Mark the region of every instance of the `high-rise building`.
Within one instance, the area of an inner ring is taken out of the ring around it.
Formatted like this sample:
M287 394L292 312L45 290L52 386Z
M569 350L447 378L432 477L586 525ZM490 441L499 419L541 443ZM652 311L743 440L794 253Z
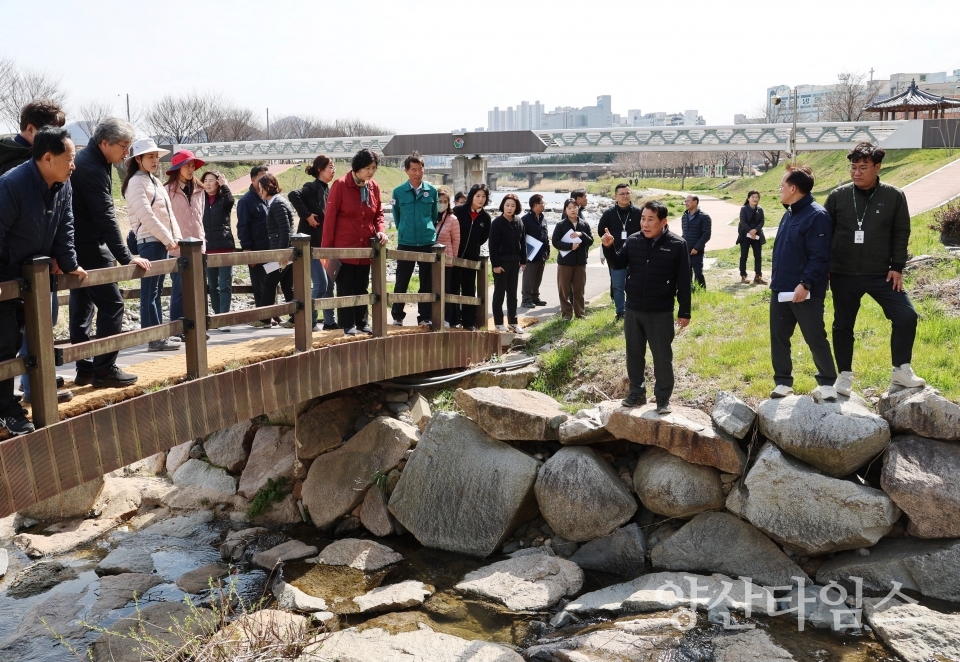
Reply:
M487 131L593 128L601 128L617 126L672 126L706 124L696 110L688 110L681 113L650 113L644 116L639 109L628 110L625 116L612 112L612 95L598 95L596 99L596 105L577 108L566 106L559 106L551 111L546 111L544 105L538 100L532 103L525 100L502 111L497 107L488 112Z

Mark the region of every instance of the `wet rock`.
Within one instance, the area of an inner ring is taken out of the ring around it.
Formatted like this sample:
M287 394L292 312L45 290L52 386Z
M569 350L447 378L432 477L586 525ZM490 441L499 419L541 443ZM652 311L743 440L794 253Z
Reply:
M394 530L387 507L386 499L380 489L375 486L368 489L360 509L360 520L364 527L374 535L380 537L391 535Z
M814 555L871 546L890 531L900 516L901 512L884 492L852 482L829 477L783 453L773 443L767 443L761 450L754 465L738 489L731 492L726 502L728 510L746 519L774 540L803 555Z
M712 466L724 472L741 474L746 465L746 456L735 439L715 430L709 416L701 411L674 405L672 414L661 416L657 414L655 405L651 404L636 408L618 408L612 411L605 427L616 439L624 439L635 443L658 446L691 463Z
M646 556L646 541L643 531L633 522L617 530L611 534L585 543L570 557L570 561L587 570L596 570L618 575L636 574L644 569Z
M733 394L723 391L719 391L716 397L714 407L711 414L711 418L718 427L728 434L742 441L752 429L757 415L755 411L746 403Z
M414 425L422 432L432 416L431 410L428 401L421 395L417 395L413 401L410 410L410 418Z
M340 537L358 532L362 529L362 524L359 517L349 516L341 520L334 529L333 534L334 537Z
M167 452L166 467L167 473L172 476L181 465L189 459L190 451L195 442L190 440L172 448Z
M230 567L221 563L212 563L182 574L176 581L176 585L186 593L193 594L198 594L210 589L211 583L215 589L219 580L230 575Z
M546 609L554 606L565 596L573 595L581 590L584 578L583 571L574 563L561 558L539 554L519 557L501 561L469 573L456 585L456 589L481 596L499 602L514 611L533 611Z
M63 493L40 502L21 510L20 514L24 517L41 521L45 521L83 517L88 515L97 499L104 484L104 478L99 478L75 487Z
M57 635L77 646L89 631L87 627L80 623L77 618L84 607L80 602L82 593L54 593L47 597L43 601L27 610L14 632L0 642L0 650L10 661L31 660L36 659L38 641L44 639L53 639L54 635L50 631L47 624L56 624Z
M298 540L291 540L256 554L252 558L252 562L259 567L269 570L273 570L276 566L279 563L303 559L317 555L317 548L306 544Z
M698 513L723 508L725 497L719 471L711 466L693 464L660 448L652 448L643 453L639 459L633 477L634 488L645 508L655 513L669 517L689 518Z
M936 390L928 386L921 388L904 388L892 387L888 393L884 393L877 406L878 411L888 422L895 434L909 434L946 441L960 441L960 406L947 400Z
M864 615L867 622L882 641L906 662L928 662L932 660L960 660L960 615L941 613L917 604L911 604L892 599L880 606L880 598L863 598Z
M535 515L533 489L539 463L528 455L490 437L466 417L439 411L427 426L403 472L387 506L395 518L425 546L483 557L493 553L520 523Z
M464 389L498 387L506 389L526 389L536 378L539 373L539 368L535 363L515 370L505 371L484 371L468 376L459 382L458 387Z
M182 486L190 486L212 490L231 495L236 493L236 479L229 475L224 469L213 466L201 460L195 459L189 459L177 469L172 478L175 485Z
M197 531L201 526L212 521L214 517L212 511L201 511L188 515L180 516L159 522L148 527L141 532L146 535L154 535L165 537L187 538Z
M35 558L58 555L75 549L96 539L118 524L116 520L69 520L52 525L46 530L50 535L34 534L19 534L13 538L14 545L25 552L28 557Z
M367 573L376 571L403 560L402 556L388 547L372 541L356 539L344 539L336 541L325 547L317 559L318 563L334 566L347 566Z
M0 579L6 575L9 565L9 561L8 552L5 548L0 548Z
M447 593L435 593L426 600L423 605L423 610L429 613L436 618L454 620L462 620L468 618L468 611L466 606L459 598Z
M668 539L656 546L651 552L651 563L656 568L694 572L720 573L730 576L750 577L756 583L768 586L789 585L795 577L803 577L809 583L809 577L768 538L753 526L728 513L700 513Z
M326 601L321 598L310 595L278 578L272 585L272 593L278 602L278 606L282 609L306 613L325 612L328 608Z
M297 505L297 501L292 494L288 494L279 501L269 505L266 510L254 519L254 523L273 527L299 523L303 520L299 509Z
M239 473L244 469L251 450L252 441L249 436L254 424L251 420L247 420L213 433L203 443L203 449L211 464L222 468L231 473Z
M461 662L468 659L472 662L523 662L523 657L506 647L496 644L479 641L471 641L451 635L435 632L425 624L417 630L392 634L381 628L372 628L361 631L354 629L343 630L329 635L322 635L305 648L299 662L332 662L342 660L376 660L380 662L408 662L413 659L422 662Z
M136 600L142 599L145 593L152 588L165 582L157 574L135 573L121 574L101 577L99 585L98 596L96 601L91 608L91 614L98 618L103 616L112 610L121 608Z
M141 573L148 574L154 572L155 568L151 553L147 549L135 548L118 548L111 551L95 568L96 573L101 576L108 575L118 575L128 573Z
M267 533L268 529L261 527L254 527L228 533L220 547L221 558L225 561L234 562L241 560L248 545L257 538L262 535Z
M851 590L855 587L851 578L858 577L863 580L863 590L889 593L894 587L894 582L901 584L904 589L917 591L926 596L960 603L960 540L920 540L908 538L884 539L869 549L869 555L863 556L855 552L840 554L824 562L816 572L817 583L828 584L833 580Z
M612 440L613 436L604 428L604 415L599 407L581 410L561 424L559 428L559 440L562 444L573 445L596 443Z
M557 660L596 661L606 660L627 661L638 661L675 659L674 654L680 644L678 624L673 618L647 618L613 622L609 626L572 637L534 646L525 651L526 658L532 662L553 662Z
M535 490L536 498L543 516L555 532L565 539L582 542L606 535L631 519L637 507L636 501L609 463L588 447L575 446L561 448L542 467L536 481Z
M890 440L889 426L882 418L854 400L818 403L808 395L765 400L759 407L759 428L761 433L784 451L831 476L840 477L852 473L882 452Z
M265 609L243 614L215 634L204 648L201 659L220 660L229 660L250 659L261 651L286 647L292 642L302 640L310 628L309 619L303 616L273 609Z
M909 517L908 533L923 538L960 538L960 445L913 436L896 437L888 448L881 477L881 487Z
M313 461L303 486L303 502L310 514L313 523L320 529L328 529L342 516L354 510L362 501L366 488L372 485L376 473L386 474L403 460L408 449L416 443L416 429L411 425L385 417L380 417L365 427L340 448L322 455Z
M714 637L711 641L714 648L714 662L794 662L795 658L786 650L773 642L765 631L757 629Z
M505 441L531 441L558 440L559 425L569 417L554 399L544 394L532 391L491 387L490 388L458 389L455 395L455 401L469 419L474 421L493 438Z
M6 593L10 598L21 599L40 594L63 582L78 578L76 570L57 561L41 561L25 568L16 575L7 589Z
M260 489L266 486L269 479L276 481L280 478L292 479L296 457L295 438L295 429L276 426L265 426L258 430L252 443L250 454L240 479L237 493L249 499L253 498Z
M364 595L353 598L353 602L357 604L360 613L377 613L389 611L395 611L420 606L433 592L421 582L413 580L409 580L373 589Z

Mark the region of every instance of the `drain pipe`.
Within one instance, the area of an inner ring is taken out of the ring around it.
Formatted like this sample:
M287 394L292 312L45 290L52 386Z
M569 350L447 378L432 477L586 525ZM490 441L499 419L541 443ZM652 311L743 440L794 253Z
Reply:
M377 382L380 386L403 389L412 388L416 389L426 388L457 381L473 374L486 371L493 371L510 370L532 364L537 360L534 356L505 363L494 365L481 366L450 375L439 376L435 377L421 378L416 381L398 380L393 380Z

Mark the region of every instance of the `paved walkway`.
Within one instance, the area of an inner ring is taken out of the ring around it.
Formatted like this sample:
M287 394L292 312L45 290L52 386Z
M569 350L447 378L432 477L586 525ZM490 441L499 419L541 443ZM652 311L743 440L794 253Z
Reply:
M736 245L739 216L741 206L698 192L689 192L658 189L647 189L652 193L658 195L671 195L684 197L689 194L698 196L700 207L705 213L711 216L712 222L711 238L706 247L706 251L731 248ZM674 229L679 235L680 227Z
M911 215L917 215L935 208L960 195L960 158L909 184L902 189L906 195Z
M250 176L246 175L238 179L230 182L229 181L228 186L231 192L235 194L246 192L250 185ZM268 166L268 172L276 176L294 167L299 164L276 164Z

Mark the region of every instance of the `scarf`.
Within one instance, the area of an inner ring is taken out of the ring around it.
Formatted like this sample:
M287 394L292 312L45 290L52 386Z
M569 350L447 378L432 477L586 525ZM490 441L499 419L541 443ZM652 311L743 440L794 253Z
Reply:
M367 183L361 183L354 174L353 176L354 180L360 191L361 203L369 207L371 206L369 198L369 191Z

